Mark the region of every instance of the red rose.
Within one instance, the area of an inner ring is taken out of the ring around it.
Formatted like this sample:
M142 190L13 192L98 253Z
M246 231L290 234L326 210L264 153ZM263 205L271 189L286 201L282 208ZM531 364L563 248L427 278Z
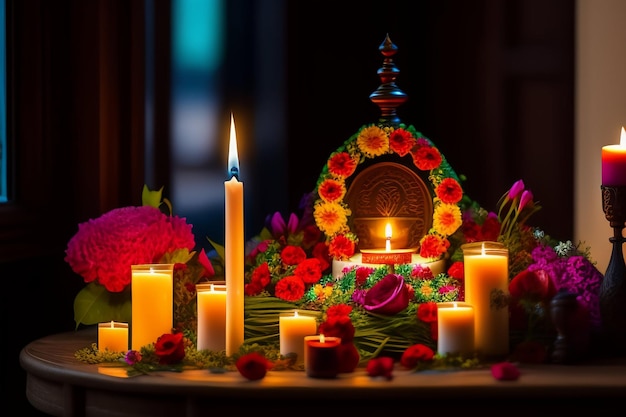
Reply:
M502 362L491 365L491 372L494 378L498 380L517 380L520 375L520 371L516 366L509 362Z
M382 376L388 380L391 380L393 377L392 373L394 365L394 360L390 357L377 357L369 360L367 364L366 371L369 377L373 377Z
M348 343L344 343L342 339L342 342L338 348L337 354L339 361L339 373L349 373L354 372L360 360L360 356L356 347L352 342Z
M552 299L556 293L556 288L546 271L542 270L532 271L524 270L514 277L509 284L509 290L511 297L518 299L522 298L539 301Z
M176 333L174 334L164 334L158 338L155 344L155 353L159 358L159 363L165 365L179 363L185 356L183 333Z
M416 368L419 364L421 362L431 361L434 357L434 353L432 349L425 345L418 343L407 348L402 354L400 364L405 367L409 369Z
M236 363L236 367L242 376L250 380L259 380L265 377L268 370L272 368L273 364L269 361L261 354L257 352L252 352L239 357Z

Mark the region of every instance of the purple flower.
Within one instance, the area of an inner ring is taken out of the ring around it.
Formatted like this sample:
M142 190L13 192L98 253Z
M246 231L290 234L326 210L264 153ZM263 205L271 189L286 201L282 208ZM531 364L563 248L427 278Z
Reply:
M366 292L363 304L364 308L370 312L387 315L393 315L405 309L409 303L409 292L402 276L397 274L388 274L371 288Z
M524 190L521 197L518 209L521 212L523 209L528 203L533 201L533 193L529 190Z
M129 350L126 354L124 360L125 358L125 362L129 365L132 366L141 361L142 360L142 356L139 351L133 350Z
M513 184L508 193L507 197L509 200L513 200L521 194L525 187L524 183L522 179L520 179Z

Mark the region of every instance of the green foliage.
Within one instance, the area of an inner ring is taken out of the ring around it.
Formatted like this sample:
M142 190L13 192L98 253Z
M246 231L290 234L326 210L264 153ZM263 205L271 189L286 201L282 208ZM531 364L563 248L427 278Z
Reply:
M105 287L95 282L91 282L84 287L76 296L74 302L74 318L77 330L80 324L90 325L108 321L117 321L130 323L132 314L130 287L119 293L114 293L107 291Z

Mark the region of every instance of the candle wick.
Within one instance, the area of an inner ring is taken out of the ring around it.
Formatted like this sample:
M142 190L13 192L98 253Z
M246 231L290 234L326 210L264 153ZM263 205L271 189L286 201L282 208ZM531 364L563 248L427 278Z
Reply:
M239 169L236 167L231 167L230 170L231 177L235 177L238 181L239 179Z

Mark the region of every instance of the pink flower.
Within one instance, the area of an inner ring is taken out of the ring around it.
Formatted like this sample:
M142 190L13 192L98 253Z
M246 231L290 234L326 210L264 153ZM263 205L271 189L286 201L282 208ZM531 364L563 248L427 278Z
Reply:
M402 276L395 274L388 274L371 288L366 292L363 302L364 308L370 312L387 315L394 315L407 308L409 301L409 293Z
M369 360L367 364L366 371L368 376L373 377L381 376L390 381L393 377L392 373L394 365L394 359L390 357L382 357L374 358Z
M516 366L509 362L502 362L491 365L491 372L493 377L498 380L517 380L520 375L520 371Z
M186 223L186 219L175 216L169 216L152 206L131 206L112 210L99 217L78 225L78 231L68 243L65 259L75 273L81 275L86 283L97 282L111 292L121 292L131 283L131 265L135 264L158 263L165 254L177 249L186 248L193 251L195 243L191 225Z

